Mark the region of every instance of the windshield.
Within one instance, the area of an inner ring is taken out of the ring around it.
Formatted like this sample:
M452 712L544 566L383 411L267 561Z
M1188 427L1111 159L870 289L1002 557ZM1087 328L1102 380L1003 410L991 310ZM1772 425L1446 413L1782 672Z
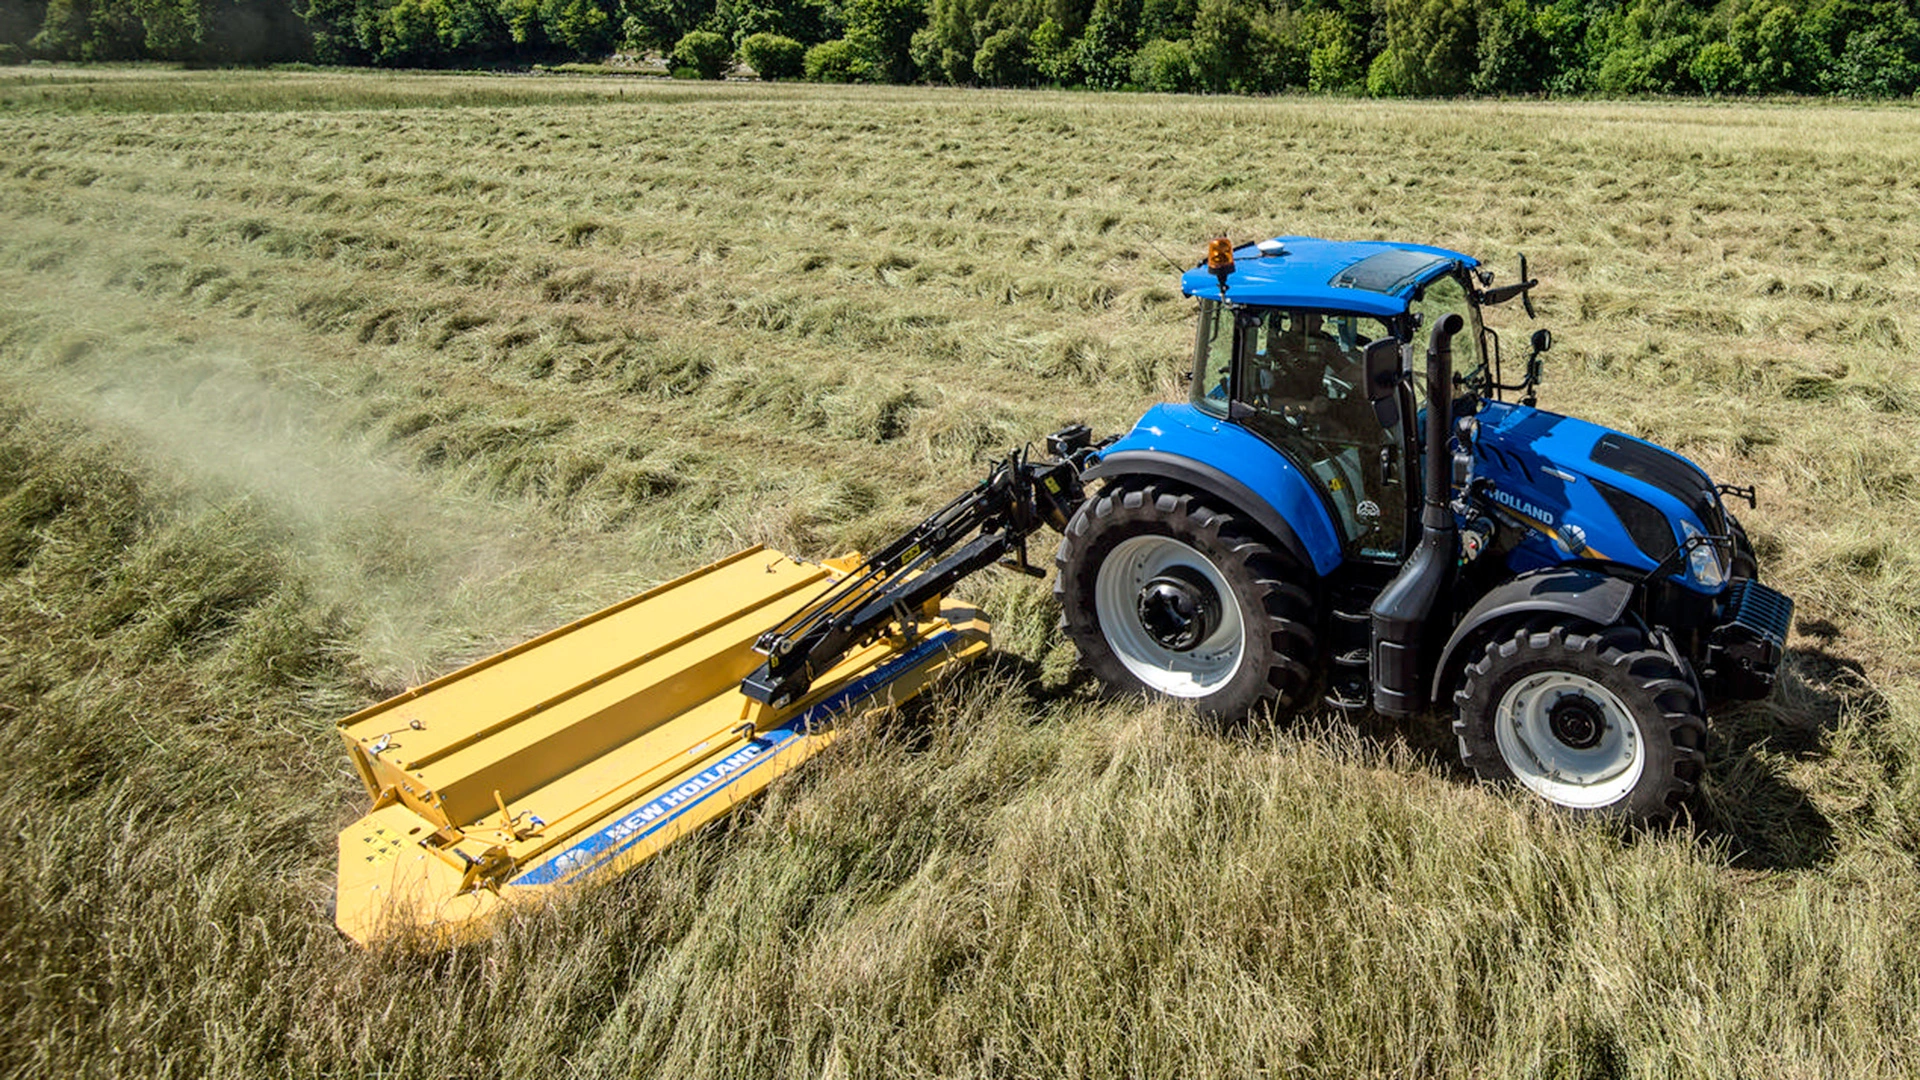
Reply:
M1465 328L1452 339L1453 370L1464 376L1475 374L1483 365L1481 325L1477 308L1471 303L1462 274L1456 273L1438 278L1428 283L1409 307L1418 318L1418 329L1412 352L1415 395L1424 405L1425 383L1425 358L1432 330L1446 314L1460 314Z

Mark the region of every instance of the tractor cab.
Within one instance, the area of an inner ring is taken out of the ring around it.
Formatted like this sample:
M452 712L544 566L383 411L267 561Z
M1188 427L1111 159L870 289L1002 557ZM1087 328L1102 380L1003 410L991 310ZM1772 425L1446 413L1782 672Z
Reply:
M1248 430L1313 479L1337 533L1343 560L1397 565L1417 539L1420 447L1416 420L1421 407L1418 356L1399 355L1416 377L1406 382L1412 397L1389 410L1377 410L1367 393L1366 351L1378 342L1413 342L1421 328L1450 313L1462 315L1469 329L1456 346L1463 371L1487 368L1480 342L1491 336L1481 323L1472 273L1478 262L1461 253L1413 245L1285 237L1245 247L1184 275L1185 292L1200 299L1191 408Z

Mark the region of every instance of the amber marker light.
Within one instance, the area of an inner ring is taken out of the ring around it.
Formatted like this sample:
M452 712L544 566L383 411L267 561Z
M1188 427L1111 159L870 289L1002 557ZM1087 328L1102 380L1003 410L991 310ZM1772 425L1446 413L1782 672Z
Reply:
M1210 241L1207 250L1206 263L1209 270L1218 280L1223 297L1227 290L1227 282L1235 267L1235 263L1232 244L1226 236L1219 236Z

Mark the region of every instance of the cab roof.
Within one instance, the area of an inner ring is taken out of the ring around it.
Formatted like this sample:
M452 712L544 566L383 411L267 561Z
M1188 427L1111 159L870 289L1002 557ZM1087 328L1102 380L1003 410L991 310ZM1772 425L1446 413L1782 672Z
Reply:
M1251 244L1235 249L1235 268L1227 281L1226 298L1234 303L1347 311L1384 318L1404 314L1415 290L1453 267L1474 268L1478 260L1456 251L1419 245L1374 241L1332 241L1310 237L1286 236L1265 243L1282 245L1279 254L1262 254L1261 245ZM1220 284L1204 263L1182 275L1183 294L1216 301L1222 298Z

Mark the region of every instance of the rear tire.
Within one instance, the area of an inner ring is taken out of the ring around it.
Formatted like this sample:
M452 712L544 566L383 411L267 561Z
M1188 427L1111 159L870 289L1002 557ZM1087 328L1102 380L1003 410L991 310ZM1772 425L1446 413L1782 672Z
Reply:
M1626 626L1587 630L1557 626L1542 630L1526 629L1489 643L1465 672L1454 697L1457 708L1454 726L1463 762L1484 779L1519 783L1552 804L1580 813L1647 821L1672 817L1695 787L1702 770L1705 721L1688 673L1638 629Z
M1235 720L1264 705L1288 712L1306 702L1318 660L1309 577L1233 514L1212 507L1194 495L1149 485L1112 485L1084 503L1070 522L1057 554L1055 592L1062 608L1062 622L1087 667L1108 687L1123 692L1144 691L1187 703L1208 716Z

